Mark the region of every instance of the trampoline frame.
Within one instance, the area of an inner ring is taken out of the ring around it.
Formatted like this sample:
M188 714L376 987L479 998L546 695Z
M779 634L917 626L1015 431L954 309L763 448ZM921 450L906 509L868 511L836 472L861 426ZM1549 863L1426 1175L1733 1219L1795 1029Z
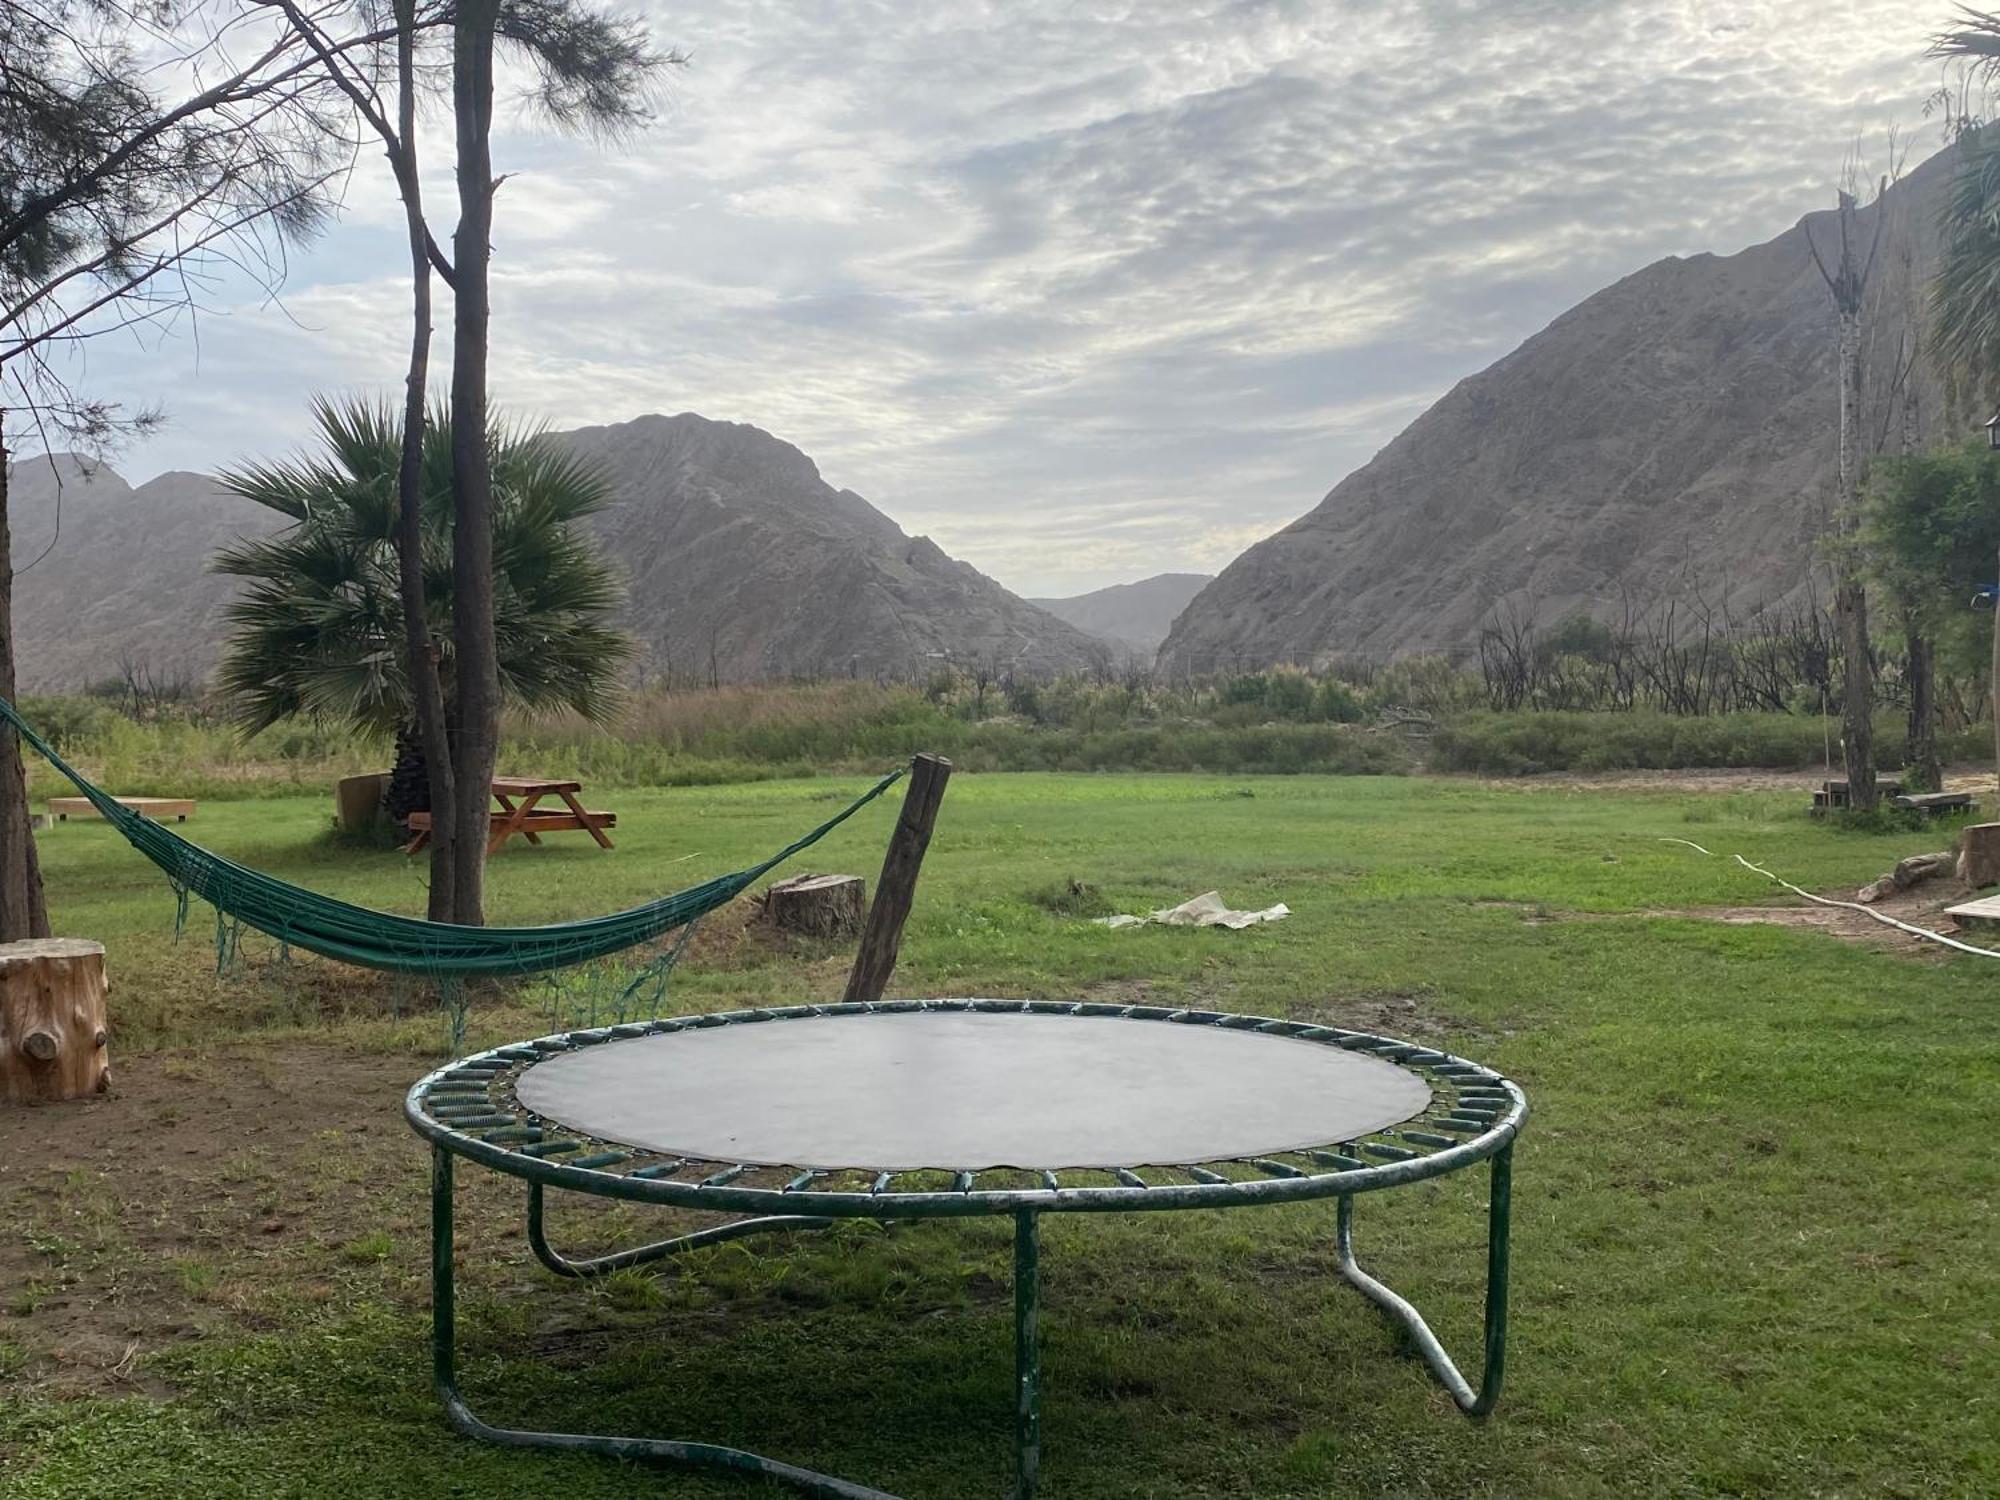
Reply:
M1506 1361L1512 1147L1529 1110L1524 1092L1510 1079L1469 1060L1411 1043L1344 1028L1194 1009L1046 1001L935 999L742 1010L570 1031L467 1056L425 1075L405 1096L405 1117L432 1146L433 1377L451 1423L462 1433L494 1443L734 1469L838 1500L895 1500L888 1493L732 1447L683 1440L531 1431L493 1426L473 1412L458 1389L455 1354L454 1157L460 1157L527 1182L527 1237L534 1255L556 1276L584 1280L755 1233L824 1229L844 1218L878 1220L1009 1214L1015 1228L1015 1500L1034 1496L1040 1466L1039 1218L1044 1213L1168 1211L1336 1198L1335 1264L1341 1275L1405 1329L1430 1371L1466 1415L1483 1419L1498 1401ZM790 1169L708 1159L692 1160L593 1139L532 1114L516 1101L513 1085L522 1071L545 1058L589 1046L690 1029L915 1010L1095 1016L1259 1032L1369 1053L1421 1075L1432 1088L1432 1105L1413 1118L1359 1138L1263 1157L1142 1168L1064 1171L853 1172L797 1171L779 1185L740 1181ZM1488 1242L1481 1370L1474 1387L1413 1305L1359 1267L1353 1251L1353 1198L1436 1177L1488 1161ZM747 1215L741 1220L589 1259L568 1260L549 1243L544 1204L549 1187L618 1200ZM981 1187L978 1180L1024 1178L1038 1184ZM1116 1181L1063 1186L1064 1174ZM897 1189L897 1178L926 1179L925 1185ZM926 1185L941 1175L951 1177L949 1188ZM867 1187L829 1185L859 1177Z

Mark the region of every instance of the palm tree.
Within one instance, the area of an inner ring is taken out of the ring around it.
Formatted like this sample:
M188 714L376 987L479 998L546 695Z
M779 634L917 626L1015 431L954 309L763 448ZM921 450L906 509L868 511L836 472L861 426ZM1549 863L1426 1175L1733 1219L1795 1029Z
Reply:
M1948 375L1970 397L1991 396L2000 384L2000 126L1983 120L1984 108L1971 103L1975 87L1989 97L2000 76L2000 16L1962 7L1957 26L1934 37L1931 52L1962 70L1963 85L1955 100L1948 94L1960 157L1940 227L1939 267L1931 291L1936 340ZM2000 609L1996 607L1990 662L1996 768L2000 770Z
M249 582L227 613L231 631L219 677L242 725L253 734L291 717L343 721L398 736L398 774L390 811L399 818L429 802L405 661L396 540L402 417L386 405L318 398L313 405L323 451L277 464L249 464L221 474L223 488L289 518L294 523L270 537L241 541L219 552L212 569ZM494 490L494 608L502 694L510 705L533 713L568 709L594 722L607 722L617 710L620 673L634 652L631 640L605 623L622 592L580 523L609 503L605 478L543 433L511 426L489 434ZM447 700L452 699L452 460L449 416L438 412L428 424L421 459L425 600Z

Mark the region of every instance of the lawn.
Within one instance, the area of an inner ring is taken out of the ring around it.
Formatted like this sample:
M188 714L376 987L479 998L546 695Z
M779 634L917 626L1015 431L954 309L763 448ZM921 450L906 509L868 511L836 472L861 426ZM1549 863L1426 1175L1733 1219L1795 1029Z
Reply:
M1740 851L1812 889L1850 888L1940 836L1852 834L1807 823L1796 792L1613 792L1412 778L961 775L947 796L894 989L913 994L1116 995L1357 1024L1456 1049L1518 1078L1535 1108L1516 1157L1514 1327L1507 1392L1487 1425L1461 1419L1375 1310L1331 1274L1332 1204L1195 1214L1044 1220L1044 1494L1061 1497L1411 1495L1987 1495L2000 1488L1999 1236L2000 984L1989 960L1923 955L1777 925L1717 923L1701 911L1771 900L1772 888L1719 855ZM41 840L57 929L109 945L118 1094L80 1109L15 1112L0 1125L0 1472L6 1496L753 1495L751 1482L480 1448L450 1434L427 1389L426 1156L395 1114L401 1089L438 1054L444 1029L419 992L245 943L242 964L218 978L203 910L178 948L165 885L106 828L64 824ZM475 1404L496 1420L731 1441L918 1498L1001 1494L1010 1447L1010 1240L1002 1220L723 1245L655 1275L624 1273L592 1288L553 1284L525 1254L515 1194L470 1169L461 1213L463 1373ZM492 917L529 923L610 910L749 862L828 814L863 781L834 779L678 790L619 789L617 851L574 840L510 849L492 864ZM1359 1250L1469 1360L1478 1334L1483 1174L1363 1201ZM189 833L258 868L372 905L421 910L420 868L327 838L325 796L205 803ZM674 984L677 1011L831 998L845 953L773 940L722 912ZM1290 921L1247 931L1107 930L1056 910L1072 879L1135 911L1217 887L1236 905L1290 904ZM475 1046L531 1033L590 1002L575 986L482 997L470 1021ZM802 865L875 874L889 807L839 830ZM585 1247L674 1218L563 1203L560 1235Z

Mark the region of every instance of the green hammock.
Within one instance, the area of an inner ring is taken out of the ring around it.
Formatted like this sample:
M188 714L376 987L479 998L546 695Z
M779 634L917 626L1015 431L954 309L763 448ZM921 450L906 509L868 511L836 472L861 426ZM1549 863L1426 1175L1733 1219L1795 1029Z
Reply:
M644 944L729 902L766 872L815 843L892 785L904 773L892 772L840 812L761 863L622 912L594 918L534 927L463 926L380 912L328 897L258 872L206 850L128 808L88 780L27 724L12 704L0 698L0 717L70 782L137 849L167 874L184 907L192 895L210 903L219 914L295 947L364 967L443 979L542 972L588 962Z

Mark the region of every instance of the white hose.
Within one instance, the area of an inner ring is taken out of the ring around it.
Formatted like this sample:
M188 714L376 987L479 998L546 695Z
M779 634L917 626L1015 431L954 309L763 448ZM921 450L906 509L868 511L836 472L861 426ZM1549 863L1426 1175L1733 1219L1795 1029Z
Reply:
M1916 937L1936 942L1955 950L1982 957L2000 959L2000 952L1975 946L1947 935L1897 919L1861 903L1822 897L1800 887L1737 854L1731 856L1739 865L1772 881L1790 891L1816 904L1859 912L1881 923ZM1660 841L1683 844L1713 858L1713 852L1687 839L1665 837Z

